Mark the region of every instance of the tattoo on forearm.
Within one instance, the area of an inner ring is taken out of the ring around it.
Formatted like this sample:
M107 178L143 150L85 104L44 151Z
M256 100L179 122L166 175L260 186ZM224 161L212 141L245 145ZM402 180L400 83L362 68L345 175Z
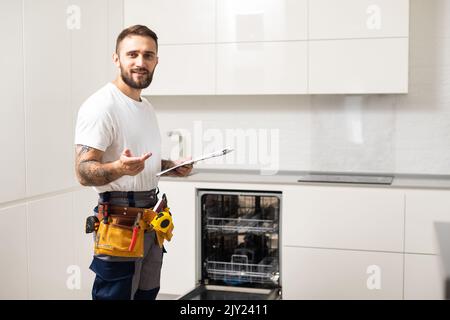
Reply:
M80 152L79 150L79 155L82 155L90 151L92 148L88 146L83 145L81 148Z
M109 171L101 167L101 163L99 161L91 160L86 160L79 163L79 172L80 176L87 184L97 186L108 184L116 179L113 174Z

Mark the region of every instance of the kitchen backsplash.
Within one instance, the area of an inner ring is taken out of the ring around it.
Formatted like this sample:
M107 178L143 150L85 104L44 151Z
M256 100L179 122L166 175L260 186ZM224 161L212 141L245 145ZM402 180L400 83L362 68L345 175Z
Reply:
M199 163L198 167L219 168L235 168L279 170L302 170L389 173L450 174L450 0L429 1L411 0L409 91L408 95L321 95L287 96L283 95L251 96L184 96L172 97L160 96L148 97L157 111L163 137L163 155L174 157L177 153L176 142L167 137L167 131L179 129L184 130L187 147L186 153L196 155L230 144L236 148L236 153L225 158Z

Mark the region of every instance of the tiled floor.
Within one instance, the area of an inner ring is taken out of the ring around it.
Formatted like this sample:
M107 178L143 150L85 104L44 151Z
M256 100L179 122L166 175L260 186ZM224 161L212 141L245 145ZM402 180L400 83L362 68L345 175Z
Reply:
M180 295L164 294L161 293L160 295L159 293L156 299L157 300L174 300L178 298L179 296Z

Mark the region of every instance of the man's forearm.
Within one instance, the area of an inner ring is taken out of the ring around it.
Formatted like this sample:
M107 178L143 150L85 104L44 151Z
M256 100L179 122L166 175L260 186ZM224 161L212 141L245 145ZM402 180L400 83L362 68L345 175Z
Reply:
M86 160L79 163L77 172L79 177L80 183L85 186L100 186L105 185L119 178L123 175L117 167L115 162L104 163L94 160Z

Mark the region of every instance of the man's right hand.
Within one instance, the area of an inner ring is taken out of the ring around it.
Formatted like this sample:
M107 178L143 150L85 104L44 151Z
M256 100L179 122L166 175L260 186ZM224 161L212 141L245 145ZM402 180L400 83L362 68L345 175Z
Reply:
M141 172L145 167L145 161L152 156L151 152L146 153L138 157L133 156L129 149L125 148L122 153L120 157L116 162L117 168L122 175L127 175L134 176Z

